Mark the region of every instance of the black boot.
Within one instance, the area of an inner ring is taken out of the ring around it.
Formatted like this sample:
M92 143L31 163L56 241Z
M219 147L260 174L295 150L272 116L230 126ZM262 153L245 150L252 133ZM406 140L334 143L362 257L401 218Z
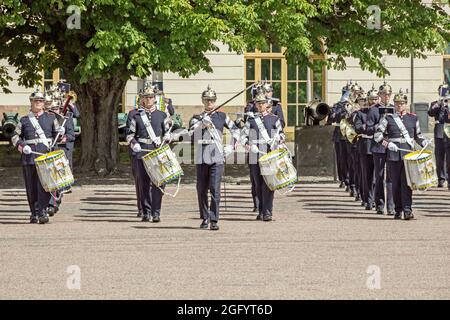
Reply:
M158 216L153 216L152 221L153 223L157 223L160 222L160 217Z
M205 229L208 228L208 220L204 219L201 224L200 227L201 229Z
M343 188L345 185L346 184L342 181L341 180L339 187L339 188Z
M149 222L150 220L150 216L146 214L145 213L142 217L141 221L144 222Z
M30 218L30 223L34 224L38 223L38 216L34 215L31 215Z
M47 210L43 210L41 214L39 215L38 220L39 224L44 224L49 222L49 217L46 211Z
M272 216L268 215L264 215L266 216L263 216L263 221L267 222L272 221Z
M394 219L399 220L397 219L401 219L401 213L399 212L395 212L394 217Z
M256 220L262 221L263 220L263 216L261 213L257 215Z
M219 230L219 227L217 223L218 222L212 221L210 226L210 230L216 231Z
M48 209L47 207L47 212L50 217L54 216L57 213L58 209L59 208L52 206L54 205L49 205Z

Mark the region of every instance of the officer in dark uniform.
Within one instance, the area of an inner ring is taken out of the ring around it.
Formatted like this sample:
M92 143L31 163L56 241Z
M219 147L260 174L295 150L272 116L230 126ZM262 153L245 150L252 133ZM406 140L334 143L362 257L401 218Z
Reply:
M438 113L440 114L439 120L440 123L444 122L443 135L443 139L445 152L446 164L446 169L448 177L447 184L448 190L450 190L450 175L448 174L450 171L450 109L449 111L450 105L450 92L447 92L447 96L442 96L439 102L442 106L442 112Z
M130 115L130 120L127 129L127 135L126 140L130 145L135 157L135 175L138 180L139 199L141 203L142 214L142 222L150 221L150 215L154 223L160 222L160 217L163 193L161 189L153 183L147 173L142 159L148 152L147 150L152 150L157 148L165 141L170 141L170 119L165 112L156 109L154 87L147 86L141 96L142 106L136 112Z
M43 224L48 222L49 218L46 210L51 196L49 193L44 190L38 176L34 161L37 156L36 152L44 154L49 152L53 139L59 134L64 135L65 131L63 127L60 127L54 115L44 111L44 95L37 89L30 95L31 109L29 114L21 118L11 139L12 144L22 153L21 161L22 161L23 172L28 201L31 213L30 219L30 223L39 223Z
M347 157L347 153L346 138L342 134L340 128L340 122L347 117L347 110L346 108L348 100L348 92L349 94L351 84L349 83L342 88L342 96L339 102L333 105L329 116L327 120L327 124L331 124L336 127L333 133L333 140L335 144L336 162L339 180L340 182L340 187L346 186L346 191L349 191L349 175Z
M131 145L129 145L129 150L128 148L130 159L132 175L134 179L135 185L135 190L138 210L137 217L143 218L143 211L140 198L139 180L137 174L137 162L143 160L137 159L137 154L132 149ZM142 97L144 93L144 89L139 92L138 106L128 112L126 123L126 127L129 128L131 124L131 121L138 112L138 110L143 108L141 104L142 104Z
M374 206L374 186L373 182L374 168L373 158L371 150L371 147L373 136L367 135L367 115L371 107L378 103L379 100L378 91L373 88L367 94L368 105L359 110L355 119L355 130L361 136L358 142L360 161L361 180L362 204L366 210L371 210Z
M277 148L280 144L284 143L285 139L280 119L276 116L268 111L270 100L262 93L258 93L255 99L256 107L258 111L249 117L242 131L241 142L250 153L249 156L250 170L256 180L256 190L259 201L259 213L256 220L272 221L273 209L274 191L271 191L265 182L261 173L258 161L262 153L267 153Z
M262 90L263 89L266 96L269 100L269 112L277 116L280 120L281 124L284 129L285 126L284 114L283 111L282 106L280 102L280 99L273 97L273 93L274 93L273 87L270 83L266 82L264 82L262 86Z
M395 212L394 219L400 219L403 211L405 221L414 217L412 213L412 190L407 184L406 174L403 159L408 152L399 150L400 149L412 150L414 147L414 139L420 146L424 147L430 142L424 138L421 132L418 119L415 114L406 112L407 102L407 96L401 91L394 96L395 109L395 113L391 114L386 114L381 118L377 129L374 135L374 140L387 150L387 162L388 172L392 184L395 207Z
M362 179L363 179L362 173L361 156L361 144L363 141L358 136L352 146L352 157L354 177L355 185L355 201L359 201L362 200L361 205L365 205L365 201L363 200L364 188ZM367 109L367 95L361 90L356 97L355 102L360 108L352 113L349 123L354 127L356 133L359 134L356 128L356 123L359 117L359 112L362 110Z
M220 197L221 191L220 186L222 177L224 170L224 160L228 153L236 148L236 144L240 137L239 130L234 123L225 113L218 111L214 111L217 93L208 86L201 96L204 107L204 111L192 120L192 125L191 130L195 147L196 157L196 175L197 179L196 184L198 199L199 209L202 220L200 228L207 229L209 224L211 230L219 230L218 222L219 218ZM233 146L223 146L222 141L224 127L229 130L233 138ZM211 196L210 207L208 204L208 189Z
M347 145L348 165L350 188L350 196L355 197L355 201L361 201L360 194L360 177L361 177L359 168L360 166L359 161L358 146L357 141L353 143L349 141L347 136ZM351 125L354 129L354 121L358 111L365 102L364 92L362 88L356 83L351 86L351 91L350 100L352 103L352 107L349 115L347 119L350 127Z
M383 214L385 205L385 175L386 153L386 149L374 140L372 140L371 152L372 152L374 163L374 195L377 214ZM369 109L367 116L367 121L366 134L370 136L375 134L377 127L382 115L380 112L394 112L394 106L389 103L392 92L392 87L385 82L379 88L380 102ZM387 209L388 215L394 215L394 206L392 194L392 184L389 178L389 173L386 176L386 187Z
M247 161L250 173L251 191L253 203L253 212L257 212L259 207L259 202L256 190L256 179L252 173L248 157L248 153L247 155ZM248 119L248 114L250 113L254 113L258 110L256 110L255 102L254 100L258 92L258 91L262 91L262 87L261 87L256 86L252 88L252 100L249 101L244 109L244 121L245 123Z
M444 126L445 124L443 114L446 108L443 103L442 100L431 102L428 112L428 116L435 118L434 135L435 153L436 169L438 180L438 187L443 187L444 182L447 180L447 172L445 164L446 163L445 159L446 157L444 137ZM448 85L444 84L439 86L438 92L440 97L445 97L447 92L450 92Z

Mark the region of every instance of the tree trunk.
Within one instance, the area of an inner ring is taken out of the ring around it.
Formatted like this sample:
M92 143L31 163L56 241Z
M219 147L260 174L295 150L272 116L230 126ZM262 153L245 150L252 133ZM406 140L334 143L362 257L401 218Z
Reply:
M118 130L117 110L119 105L126 82L118 77L112 77L108 79L91 80L83 84L73 83L73 88L77 95L77 102L81 115L81 157L79 163L80 170L84 172L91 171L95 171L98 175L103 176L116 172L119 159Z

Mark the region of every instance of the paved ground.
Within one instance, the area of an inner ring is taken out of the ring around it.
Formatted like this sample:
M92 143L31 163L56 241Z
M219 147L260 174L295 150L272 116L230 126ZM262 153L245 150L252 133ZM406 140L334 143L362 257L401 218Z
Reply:
M0 189L0 298L38 298L77 299L82 298L181 299L311 299L365 298L372 299L399 298L450 299L450 190L436 189L415 196L415 214L417 219L413 221L394 221L391 217L375 215L374 211L367 212L335 184L301 184L288 196L277 195L275 203L274 221L269 223L257 222L251 210L251 200L248 185L227 185L227 204L222 208L221 231L199 230L195 185L184 185L176 199L165 197L161 224L141 223L135 215L131 185L116 185L75 187L74 192L66 197L62 210L46 225L30 225L24 191L20 189ZM68 289L67 284L78 273L68 274L68 266L79 266L81 290Z

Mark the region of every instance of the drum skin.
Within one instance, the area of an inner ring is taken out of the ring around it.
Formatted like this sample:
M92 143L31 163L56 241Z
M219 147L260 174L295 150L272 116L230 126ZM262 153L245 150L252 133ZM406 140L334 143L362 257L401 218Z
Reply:
M35 159L35 164L41 184L46 192L51 192L63 189L71 186L74 182L74 178L67 159L63 150L58 150L56 151L50 152Z
M289 152L285 148L281 148L272 151L268 153L261 157L258 161L263 178L270 190L273 191L295 184L297 180L297 172L292 162Z
M183 175L183 171L175 155L168 145L166 145L160 148L153 150L145 155L142 159L144 162L144 166L150 178L155 185L159 187L166 183L168 183L177 179L182 175Z
M420 158L418 158L420 151L417 151L409 153L404 157L405 172L406 174L408 186L413 190L426 190L431 187L437 186L438 179L436 173L435 166L432 157L432 151L424 150L420 156Z

